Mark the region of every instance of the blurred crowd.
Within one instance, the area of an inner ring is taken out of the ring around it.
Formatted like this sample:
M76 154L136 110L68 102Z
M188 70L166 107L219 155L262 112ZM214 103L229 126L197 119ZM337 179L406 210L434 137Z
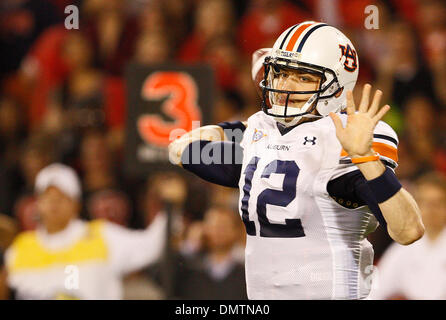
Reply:
M0 178L0 252L4 252L18 231L35 229L39 221L34 190L35 179L41 169L54 162L64 163L75 169L81 178L82 192L81 218L87 221L102 218L132 229L145 229L168 203L176 213L172 226L172 247L175 266L173 283L166 290L162 267L156 265L127 276L125 280L125 298L161 299L168 297L234 299L246 299L242 253L244 232L237 214L238 190L215 186L194 177L166 171L137 179L127 177L122 170L127 104L125 82L126 65L131 61L150 66L173 62L184 64L207 63L215 72L217 93L214 99L212 123L243 119L260 110L260 100L251 77L251 57L256 49L271 47L277 37L289 26L305 20L319 20L340 28L353 42L359 55L360 71L355 93L357 99L362 85L368 82L385 92L384 101L393 107L385 119L396 131L400 140L398 145L399 163L396 173L407 189L413 189L415 180L429 171L446 177L446 45L446 3L441 0L294 0L1 0L0 5ZM370 238L378 260L392 240L380 227ZM64 25L66 6L72 4L79 8L80 30L67 30ZM374 4L379 10L378 29L366 30L364 7ZM0 277L0 298L9 295L2 286L4 273Z

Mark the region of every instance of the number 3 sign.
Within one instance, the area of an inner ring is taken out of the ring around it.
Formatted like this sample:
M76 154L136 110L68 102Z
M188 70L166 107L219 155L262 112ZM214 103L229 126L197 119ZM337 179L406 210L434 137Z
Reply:
M130 174L146 174L155 169L160 169L160 166L168 164L167 146L171 142L172 132L187 132L193 129L193 125L207 125L210 121L213 99L213 91L214 77L211 69L207 66L183 66L163 65L155 67L147 67L133 64L128 67L127 72L128 112L126 130L125 169Z
M181 72L155 72L147 78L142 87L142 96L148 100L158 100L163 98L167 98L163 103L161 107L162 112L175 120L166 122L158 115L142 115L139 119L137 125L140 136L147 142L160 146L167 146L170 142L170 134L173 129L183 129L187 132L191 130L193 121L201 121L201 111L198 105L198 91L195 81L187 73Z

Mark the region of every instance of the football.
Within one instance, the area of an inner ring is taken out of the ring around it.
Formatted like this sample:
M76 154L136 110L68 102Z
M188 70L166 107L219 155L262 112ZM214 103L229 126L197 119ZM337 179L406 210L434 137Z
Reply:
M254 83L256 90L260 97L261 95L262 97L262 91L260 87L260 83L264 78L264 67L263 63L265 58L270 52L271 48L262 48L257 50L253 53L252 60L252 79Z

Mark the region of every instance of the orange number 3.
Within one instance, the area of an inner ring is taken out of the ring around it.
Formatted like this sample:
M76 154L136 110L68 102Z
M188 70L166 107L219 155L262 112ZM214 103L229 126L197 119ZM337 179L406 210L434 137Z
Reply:
M193 78L187 74L182 72L155 72L146 79L142 87L142 97L148 100L157 100L168 97L161 107L162 112L175 120L166 123L159 115L144 115L140 116L137 122L138 131L143 140L150 144L161 146L167 146L170 142L170 134L173 129L184 129L186 133L192 129L192 121L201 121L201 111L197 101L198 91L196 84Z

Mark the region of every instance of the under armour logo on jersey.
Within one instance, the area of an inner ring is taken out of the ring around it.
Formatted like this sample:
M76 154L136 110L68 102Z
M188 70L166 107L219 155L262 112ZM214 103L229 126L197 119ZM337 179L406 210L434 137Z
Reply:
M315 145L316 143L316 139L318 138L314 137L312 137L314 138L310 140L306 135L303 145L305 145L308 143L306 142L310 142L313 144L311 145Z

